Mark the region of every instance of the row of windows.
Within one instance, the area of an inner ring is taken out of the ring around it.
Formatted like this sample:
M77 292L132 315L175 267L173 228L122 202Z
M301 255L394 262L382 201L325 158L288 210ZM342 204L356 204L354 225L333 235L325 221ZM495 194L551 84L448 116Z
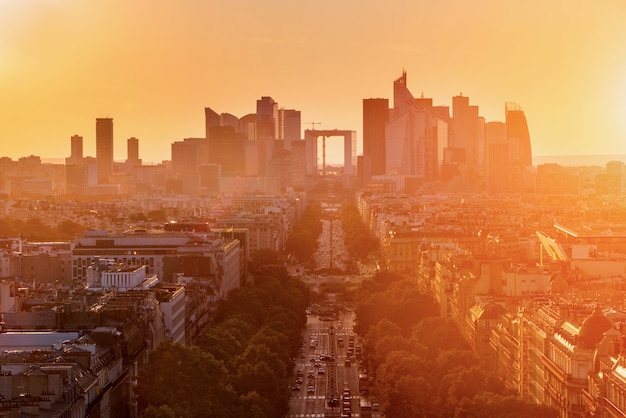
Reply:
M116 261L121 262L126 265L135 266L140 265L144 265L152 267L154 266L154 258L136 257L130 257L132 258L125 257L120 258L115 258ZM79 266L87 267L91 265L94 260L89 257L85 258L77 258L73 259L72 263L74 267L81 267Z

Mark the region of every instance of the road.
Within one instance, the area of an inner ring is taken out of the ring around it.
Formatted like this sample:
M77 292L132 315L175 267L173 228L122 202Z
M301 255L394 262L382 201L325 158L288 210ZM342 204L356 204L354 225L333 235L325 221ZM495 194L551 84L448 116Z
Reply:
M347 416L356 417L367 416L378 417L377 412L372 415L362 414L360 410L359 403L361 397L359 393L359 367L354 356L350 357L352 361L350 366L346 366L347 353L352 338L354 347L359 345L358 337L352 332L354 313L350 311L341 314L337 320L329 321L322 321L314 315L308 315L306 330L303 337L304 358L297 358L295 367L294 380L299 369L303 375L303 382L301 386L301 390L292 392L289 417L293 418L308 417ZM344 412L343 393L346 388L350 390L349 404L351 415L340 415ZM335 360L331 361L320 360L320 355L332 355ZM338 406L330 407L327 402L333 398L338 399ZM307 393L308 384L314 385L314 393ZM324 368L324 374L319 373L319 367ZM311 358L319 362L316 367Z

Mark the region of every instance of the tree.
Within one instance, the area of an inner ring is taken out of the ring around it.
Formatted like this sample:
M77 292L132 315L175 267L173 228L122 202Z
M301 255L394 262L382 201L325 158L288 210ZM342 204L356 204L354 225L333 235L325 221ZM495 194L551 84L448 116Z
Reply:
M376 386L386 417L391 418L397 417L399 418L417 416L423 416L424 412L431 409L431 401L432 386L428 379L427 373L428 367L424 359L405 351L394 351L389 354L386 360L379 368L377 373Z
M412 334L412 339L424 345L428 350L428 355L430 359L436 359L441 350L451 350L455 349L466 350L470 350L469 346L461 334L457 324L451 320L447 320L442 318L433 316L422 319L413 329Z
M82 234L84 230L83 226L73 221L69 220L63 220L57 224L57 234L60 239L72 239L78 235Z
M299 231L291 234L287 240L286 245L286 251L291 254L292 254L299 260L305 262L310 260L316 249L316 245L317 236L313 236L309 233Z
M157 408L156 406L150 405L140 414L140 418L176 418L175 410L166 405L162 405Z
M156 408L166 405L174 411L177 417L220 416L237 416L241 408L237 395L230 384L226 368L209 353L204 353L197 347L187 347L166 340L150 353L149 362L140 370L139 381L136 391L138 396L140 411L146 409L151 405Z
M277 251L267 248L263 248L256 251L252 256L252 258L249 264L249 269L252 275L256 275L259 270L262 266L273 265L281 265L281 258Z

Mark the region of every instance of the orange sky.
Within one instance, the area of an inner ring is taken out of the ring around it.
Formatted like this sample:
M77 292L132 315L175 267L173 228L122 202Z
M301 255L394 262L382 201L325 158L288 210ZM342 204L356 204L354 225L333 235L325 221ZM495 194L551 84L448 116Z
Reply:
M69 156L71 135L84 136L84 155L95 155L95 118L114 117L115 160L126 159L126 138L138 137L140 156L146 163L169 159L171 142L204 135L204 106L239 116L255 112L256 99L270 95L282 107L302 110L303 129L310 128L310 122L321 122L319 129L356 129L361 154L362 98L392 97L392 83L406 69L409 89L417 96L432 97L435 105L451 105L451 98L461 91L488 121L504 119L504 103L511 100L522 106L527 116L534 155L565 154L626 154L626 3L622 0L585 1L577 0L528 0L515 2L499 0L455 0L433 1L399 0L319 0L313 1L259 0L154 1L0 0L0 156L19 157L33 154L46 158Z

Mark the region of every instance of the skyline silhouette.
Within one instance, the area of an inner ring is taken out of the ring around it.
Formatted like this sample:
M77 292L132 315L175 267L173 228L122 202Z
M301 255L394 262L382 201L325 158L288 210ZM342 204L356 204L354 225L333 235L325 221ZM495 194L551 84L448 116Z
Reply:
M13 158L34 154L48 159L69 156L69 137L79 134L85 138L85 155L95 155L94 118L112 117L115 121L115 160L123 160L127 138L138 137L142 159L148 163L168 159L171 142L204 135L203 107L210 106L240 116L254 112L254 99L269 95L286 108L296 108L302 112L302 129L310 128L313 121L322 129L356 130L359 144L362 138L361 99L392 96L389 81L404 69L411 74L410 89L440 105L450 105L451 98L461 93L480 105L480 113L488 121L503 121L503 103L513 101L525 108L535 155L582 154L626 154L626 123L623 119L626 59L619 53L624 39L621 29L626 5L614 0L595 5L580 1L570 2L567 7L534 1L511 5L489 0L471 4L456 0L445 4L416 4L398 0L381 4L371 1L360 2L358 10L348 4L292 4L244 2L236 5L219 2L185 4L109 2L102 4L76 4L63 1L42 5L9 0L0 4L0 84L4 88L0 104L0 139L4 155ZM164 21L171 30L162 30Z

